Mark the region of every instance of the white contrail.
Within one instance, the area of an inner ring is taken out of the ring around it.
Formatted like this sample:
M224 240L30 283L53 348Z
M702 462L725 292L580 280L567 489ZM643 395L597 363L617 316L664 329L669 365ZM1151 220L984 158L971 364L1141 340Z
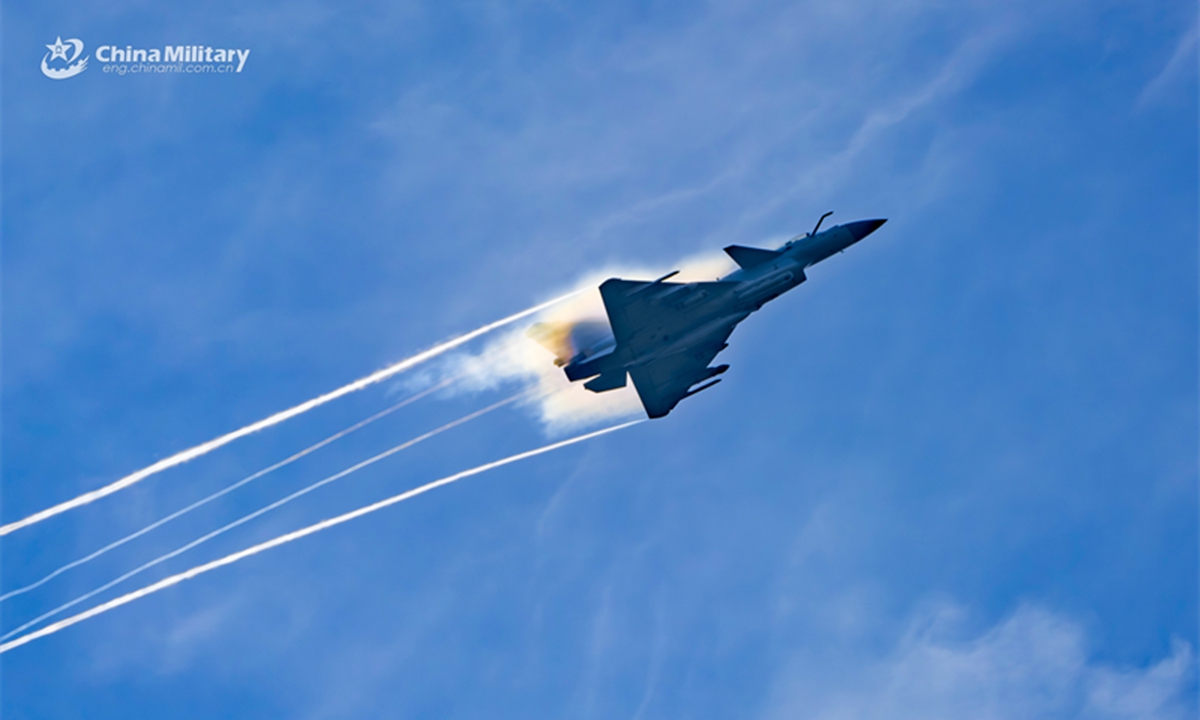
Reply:
M560 441L495 461L449 476L353 511L328 519L166 578L146 587L109 601L76 615L69 617L0 645L0 654L131 602L207 572L354 519L398 503L455 481L566 446L619 430L644 421L636 420Z
M119 491L161 471L192 460L240 438L280 423L331 401L379 382L444 353L488 332L545 309L577 293L573 292L512 315L450 340L333 391L207 442L166 458L103 487L6 525L0 526L0 537Z
M39 623L89 599L134 576L212 539L315 490L419 443L517 400L525 393L520 393L438 427L348 468L307 486L202 536L172 551L153 559L105 584L49 611L0 636L1 642Z
M91 561L169 522L297 460L357 430L447 386L459 378L452 377L405 399L398 403L270 466L254 473L167 516L117 540L83 557L62 566L37 581L0 595L1 602L33 590L67 571Z

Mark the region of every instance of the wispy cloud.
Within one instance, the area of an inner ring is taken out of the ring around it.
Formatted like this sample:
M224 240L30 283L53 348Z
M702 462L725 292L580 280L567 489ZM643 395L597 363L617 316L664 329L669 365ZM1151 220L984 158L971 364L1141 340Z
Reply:
M974 718L1035 720L1039 718L1153 718L1157 720L1182 720L1194 715L1195 650L1188 643L1176 640L1167 656L1142 667L1122 667L1089 657L1087 636L1079 624L1069 618L1027 604L987 631L973 636L964 634L964 611L948 606L914 619L907 632L884 657L859 657L839 665L857 667L853 672L832 674L811 660L797 660L776 681L772 701L764 718L865 719L885 720Z
M1197 61L1195 56L1200 35L1200 26L1194 20L1176 44L1174 52L1158 74L1146 84L1139 96L1137 106L1141 108L1159 101L1170 89L1174 83L1181 82L1190 75L1195 79Z

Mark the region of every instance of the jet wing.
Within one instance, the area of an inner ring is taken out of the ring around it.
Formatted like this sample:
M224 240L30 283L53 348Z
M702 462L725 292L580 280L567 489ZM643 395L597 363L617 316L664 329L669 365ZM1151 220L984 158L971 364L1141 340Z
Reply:
M740 285L736 282L638 282L613 278L599 287L618 348L625 347L632 359L629 374L650 418L661 418L692 392L690 387L723 371L711 371L708 365L725 347L725 342L745 314L723 318L712 318L712 307L721 305L721 295L730 293ZM686 342L674 352L663 352L679 341Z
M709 282L683 283L629 281L615 278L606 281L599 287L616 341L633 351L633 355L640 355L642 350L667 341L688 329L705 311L706 301L732 291L740 284L736 282Z
M726 341L741 317L717 327L697 343L684 351L657 358L631 368L629 374L649 417L655 418L664 416L684 398L693 393L690 388L724 370L725 366L714 370L707 367L714 357L726 347Z
M715 321L708 317L713 302L739 286L737 282L709 282L681 283L628 281L614 278L602 283L600 289L617 346L625 348L633 359L629 373L650 418L665 416L678 402L689 394L691 386L714 375L707 365L725 346L725 342L743 315ZM687 343L677 351L655 357L656 353L685 338ZM700 330L708 322L708 330Z

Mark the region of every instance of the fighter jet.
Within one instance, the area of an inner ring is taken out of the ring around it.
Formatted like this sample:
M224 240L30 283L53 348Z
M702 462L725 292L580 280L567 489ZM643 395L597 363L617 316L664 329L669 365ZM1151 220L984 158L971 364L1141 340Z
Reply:
M806 269L862 240L885 223L885 219L860 220L820 231L821 224L831 213L825 213L810 233L797 236L775 250L733 245L723 248L740 268L713 282L667 283L679 270L649 282L612 278L599 286L609 322L606 329L602 323L579 323L564 331L544 324L535 325L528 334L557 353L556 361L571 382L587 380L583 387L598 394L624 387L631 378L649 418L664 417L683 399L716 385L729 365L708 365L727 346L727 341L736 326L764 304L806 281Z

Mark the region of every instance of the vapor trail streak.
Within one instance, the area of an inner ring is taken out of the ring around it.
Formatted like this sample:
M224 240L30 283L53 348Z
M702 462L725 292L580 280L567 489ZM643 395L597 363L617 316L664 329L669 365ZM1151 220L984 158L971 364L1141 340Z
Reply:
M43 614L0 636L0 641L6 640L14 635L89 599L146 570L164 562L270 511L290 502L325 485L335 481L430 438L513 402L525 393L521 393L452 421L354 465L346 469L307 486L202 536L179 548L153 559L105 584Z
M39 580L19 588L0 595L0 602L33 590L67 571L84 564L218 498L227 494L257 479L289 464L357 430L447 386L459 378L449 378L335 434L310 446L227 487L193 503L109 544L90 554L60 567Z
M545 309L577 293L569 293L484 326L410 357L345 386L227 434L159 461L103 487L6 525L0 526L0 537L119 491L161 471L192 460L240 438L280 423L331 401L379 382L444 353L488 332Z
M0 654L43 637L53 634L68 627L220 567L231 564L248 557L363 516L464 478L628 427L645 420L635 420L561 441L472 468L446 477L375 503L278 537L167 578L25 635L0 645Z

